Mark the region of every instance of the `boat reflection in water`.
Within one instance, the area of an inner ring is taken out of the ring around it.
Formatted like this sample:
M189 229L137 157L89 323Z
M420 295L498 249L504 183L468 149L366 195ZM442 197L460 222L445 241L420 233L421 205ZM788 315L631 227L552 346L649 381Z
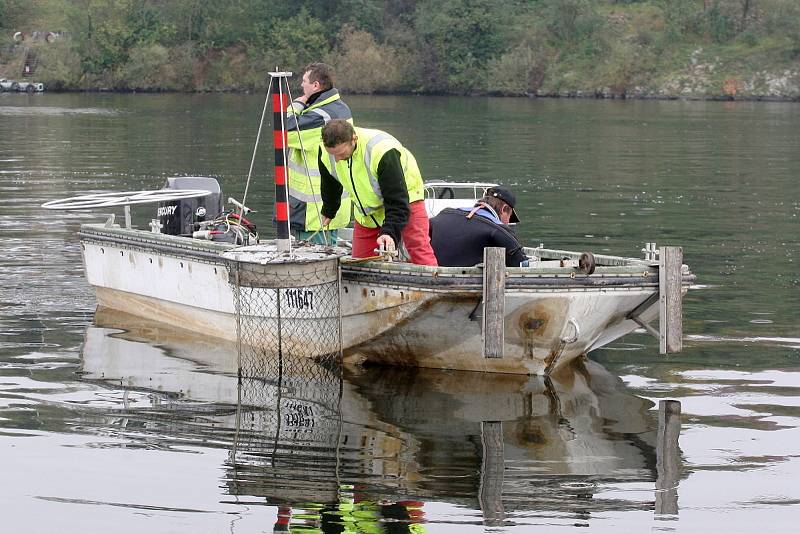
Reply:
M99 311L94 326L87 330L83 356L83 378L125 388L127 392L149 392L151 401L127 405L122 417L139 432L151 432L164 442L197 443L229 449L224 488L240 502L278 506L278 531L302 526L331 531L382 531L386 525L413 531L422 529L433 503L448 503L479 511L487 525L513 524L533 515L576 522L608 511L655 510L657 415L651 402L627 393L620 380L589 360L549 378L421 369L343 367L336 361L276 358L267 365L267 376L238 379L236 347L152 323ZM675 491L665 509L677 511ZM126 331L113 328L124 323Z

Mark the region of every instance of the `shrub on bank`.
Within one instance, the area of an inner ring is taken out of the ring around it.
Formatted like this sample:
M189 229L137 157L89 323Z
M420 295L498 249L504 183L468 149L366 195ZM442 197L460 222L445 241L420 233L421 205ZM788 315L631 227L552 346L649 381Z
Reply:
M39 49L39 63L36 74L37 81L43 82L48 90L74 90L79 88L83 73L80 56L76 52L69 41L60 40Z
M128 60L120 71L120 84L127 88L137 90L165 90L174 84L175 74L172 68L170 52L166 47L158 44L139 44L130 49Z
M411 61L404 53L390 46L378 44L370 33L347 26L339 34L339 45L326 61L336 65L337 75L337 84L340 89L352 93L375 93L402 90L413 86L414 77L410 75L408 67Z
M520 45L490 62L488 66L489 77L487 81L487 87L490 92L506 95L525 95L536 94L540 89L544 81L549 61L550 51L544 46L526 43Z

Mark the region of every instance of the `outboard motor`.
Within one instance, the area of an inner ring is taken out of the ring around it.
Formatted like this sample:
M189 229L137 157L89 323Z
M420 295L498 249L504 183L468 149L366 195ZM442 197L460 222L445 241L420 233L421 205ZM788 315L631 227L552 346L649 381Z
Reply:
M207 190L213 193L205 197L182 199L158 203L157 217L162 226L161 232L165 234L190 236L197 228L198 223L214 218L222 212L222 197L220 187L216 179L208 177L169 177L163 189L170 189L179 190L184 189Z

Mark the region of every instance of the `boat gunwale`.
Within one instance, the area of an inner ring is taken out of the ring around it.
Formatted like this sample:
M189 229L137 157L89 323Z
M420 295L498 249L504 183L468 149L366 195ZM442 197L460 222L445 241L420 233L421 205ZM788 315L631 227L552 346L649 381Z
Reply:
M506 290L510 291L530 289L535 290L547 289L572 291L576 290L609 291L639 289L658 290L659 284L658 275L645 276L641 273L615 276L589 275L554 275L510 276L506 277ZM481 290L483 283L482 273L475 275L449 276L426 276L421 273L413 274L374 269L354 271L353 269L342 267L342 279L347 282L395 287L411 287L423 289L438 289L457 288L463 290ZM695 276L690 273L682 276L682 285L688 288L695 280Z
M659 277L657 262L613 256L599 256L604 260L615 260L617 265L599 265L592 275L580 273L576 267L510 267L506 269L506 287L511 290L528 288L589 289L657 288ZM369 261L360 264L341 263L342 279L351 282L365 282L393 286L418 286L422 288L445 288L457 286L465 290L482 288L483 266L465 267L430 267L398 262ZM223 257L221 253L238 248L235 244L209 242L186 237L153 233L138 229L130 230L117 227L108 228L100 224L81 225L78 235L81 241L107 243L123 248L187 258L206 263L229 265L236 262ZM581 253L551 249L525 249L530 252L534 251L544 257L579 257ZM686 267L683 273L681 284L688 287L697 279Z
M171 243L159 243L152 241L147 241L115 236L106 236L95 234L79 232L78 236L82 242L88 242L100 244L108 244L120 248L139 251L145 253L155 253L176 258L189 258L195 261L212 264L224 265L230 262L221 256L221 252L209 251L191 247L181 246L175 246Z

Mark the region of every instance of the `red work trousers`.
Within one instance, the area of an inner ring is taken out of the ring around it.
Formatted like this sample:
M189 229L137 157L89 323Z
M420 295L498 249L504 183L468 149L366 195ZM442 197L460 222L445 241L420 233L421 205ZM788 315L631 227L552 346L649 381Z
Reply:
M401 238L409 254L412 263L421 265L438 266L437 261L430 244L429 229L429 220L425 209L424 200L410 203L410 214L408 222L402 231ZM380 229L362 226L356 221L354 227L352 250L352 258L364 258L376 255L377 239L380 234Z

